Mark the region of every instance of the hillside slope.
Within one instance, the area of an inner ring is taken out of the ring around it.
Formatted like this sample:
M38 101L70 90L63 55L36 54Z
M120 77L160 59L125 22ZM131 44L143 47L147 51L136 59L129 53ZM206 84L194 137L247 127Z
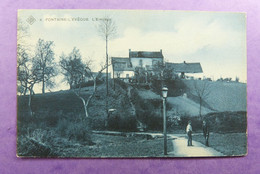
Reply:
M199 104L188 98L183 96L178 96L180 97L169 97L167 98L167 102L173 106L172 110L177 111L175 112L181 115L191 116L195 116L199 115L199 108L200 108ZM211 112L215 112L214 111L209 109L205 107L202 107L202 115L205 115Z
M37 94L32 96L32 105L31 103L32 111L35 116L47 121L51 119L55 120L52 124L54 127L58 122L58 121L66 117L77 119L85 118L85 114L83 104L82 102L76 95L72 90L66 90L62 91L54 92L43 94ZM112 109L116 111L109 113L109 120L113 125L113 129L135 129L135 115L131 114L131 104L127 95L127 91L123 89L120 85L116 84L116 89L117 90L113 91L111 86L109 86L108 109ZM88 109L89 115L89 119L91 119L91 128L100 130L106 129L105 124L105 120L107 120L106 105L106 88L105 83L97 86L97 91L90 101ZM29 96L27 95L25 96L18 96L18 122L24 118L28 116L28 100ZM89 96L93 93L93 87L83 87L81 93L83 97L87 100Z
M246 84L242 83L238 83L232 82L229 83L225 82L215 82L207 81L205 82L209 84L209 88L208 88L210 92L207 98L204 99L207 104L214 110L221 112L228 111L246 111L247 109L247 97ZM196 93L194 89L194 80L184 80L184 82L189 89L192 94L196 95ZM197 80L198 85L202 85L205 81L201 81Z

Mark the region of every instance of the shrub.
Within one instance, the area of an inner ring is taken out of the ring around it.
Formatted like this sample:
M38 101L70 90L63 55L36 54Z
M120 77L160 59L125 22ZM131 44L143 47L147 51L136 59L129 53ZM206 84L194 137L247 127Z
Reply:
M50 145L52 144L51 142L54 138L54 133L51 131L44 130L40 129L37 129L35 130L31 132L29 132L28 130L27 135L22 136L18 136L17 151L19 156L39 156L44 157L56 155L55 151L52 149Z
M181 79L169 80L165 81L162 83L161 80L154 79L152 82L152 86L154 91L158 94L161 94L162 85L163 83L163 86L167 86L168 88L168 96L170 97L174 97L183 95L187 90L187 88L185 84Z
M70 140L74 140L80 142L84 144L87 144L90 145L94 143L91 140L91 133L89 128L88 121L90 119L83 121L69 121L65 119L60 119L59 121L56 129L59 134L63 137L67 138Z
M221 133L226 132L246 132L247 126L246 116L246 112L221 112L219 113L210 113L206 115L201 119L198 117L194 117L184 116L180 117L180 119L179 126L176 126L180 129L185 130L186 127L189 120L191 120L192 121L192 125L193 131L197 131L201 132L202 130L202 120L206 120L210 128L210 132L217 132Z
M115 84L119 85L122 89L127 90L128 86L123 80L118 79L114 79Z
M126 131L135 131L136 129L136 124L137 126L136 119L134 116L128 116L118 113L116 113L109 117L108 122L108 128L109 130Z

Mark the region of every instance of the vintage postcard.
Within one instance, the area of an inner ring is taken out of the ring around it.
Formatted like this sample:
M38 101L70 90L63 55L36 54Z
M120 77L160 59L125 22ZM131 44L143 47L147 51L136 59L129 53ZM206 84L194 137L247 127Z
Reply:
M246 47L246 13L177 11L121 10L19 10L17 23L17 157L63 157L93 158L180 157L206 157L243 156L247 154L247 70Z

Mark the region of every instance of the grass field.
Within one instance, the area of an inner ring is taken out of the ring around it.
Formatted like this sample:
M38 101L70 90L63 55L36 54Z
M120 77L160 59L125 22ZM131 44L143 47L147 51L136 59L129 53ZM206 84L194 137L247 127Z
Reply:
M192 100L186 97L181 96L177 97L168 97L166 101L172 105L174 110L175 110L180 114L182 115L195 116L199 115L199 111L200 105ZM213 111L207 108L202 106L201 113L202 111L202 115L205 115Z
M229 82L231 83L225 82L218 82L206 81L208 83L209 85L208 89L210 92L208 96L205 100L210 107L215 110L220 112L229 111L246 111L247 109L247 102L246 97L247 99L247 92L246 85L245 83L241 83ZM194 81L192 80L184 80L184 82L194 95L197 95L194 91ZM205 81L204 81L197 80L196 82L198 85L202 85Z
M35 154L31 155L26 154L25 156L42 157L75 157L79 158L84 157L94 157L98 158L103 157L159 157L163 156L163 138L149 139L139 136L132 136L128 137L122 136L104 135L100 134L92 134L91 137L93 143L92 145L88 145L81 141L70 140L66 138L57 137L55 134L52 134L51 140L41 142L49 148L48 154L43 155L38 153L40 155ZM173 146L171 142L172 141L168 141L168 150L169 152L173 150ZM18 152L19 156L23 156L24 151ZM26 144L32 148L33 144ZM37 151L42 150L38 148ZM27 150L24 147L23 150Z
M85 148L84 147L79 149L79 154L78 152L77 156L102 157L158 157L163 156L163 138L151 139L148 140L141 137L131 137L115 136L107 135L93 134L92 139L96 144L96 145L91 147ZM171 141L168 141L168 152L172 151L173 147ZM75 155L75 153L73 154L72 152L71 156Z
M209 139L209 145L218 151L228 156L242 156L246 154L247 152L247 137L246 133L224 133L226 134L211 133ZM193 138L193 140L200 142L203 144L205 143L204 137L201 135L194 135Z

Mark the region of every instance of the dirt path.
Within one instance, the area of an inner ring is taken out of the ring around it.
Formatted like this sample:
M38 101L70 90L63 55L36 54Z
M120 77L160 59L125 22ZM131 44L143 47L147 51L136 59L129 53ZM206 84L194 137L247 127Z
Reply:
M212 156L216 157L219 156L223 156L225 155L221 153L210 147L208 147L198 142L194 141L192 141L193 146L187 146L187 138L173 135L169 135L173 140L172 139L173 147L174 147L173 151L169 153L169 156L178 157L208 157Z
M224 156L225 155L221 153L210 147L208 147L196 141L192 141L193 146L187 146L187 139L185 134L177 134L179 135L172 134L168 134L167 136L168 141L172 141L173 145L173 148L171 152L169 153L168 154L169 157L212 157L212 156L216 157L220 156ZM163 136L162 134L158 133L147 133L155 137L156 136Z

